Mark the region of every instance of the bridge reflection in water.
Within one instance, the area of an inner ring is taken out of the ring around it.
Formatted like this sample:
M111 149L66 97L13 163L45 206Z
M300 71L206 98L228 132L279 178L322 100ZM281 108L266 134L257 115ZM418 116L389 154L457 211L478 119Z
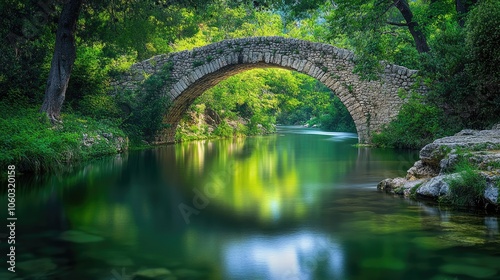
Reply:
M18 245L19 252L31 252L33 256L23 255L21 261L37 259L56 264L57 272L47 265L36 273L64 279L108 279L112 270L124 268L131 273L142 268L167 268L175 275L190 273L201 279L370 279L429 279L437 275L456 277L475 274L497 276L499 257L494 255L500 246L498 217L476 215L446 210L379 193L374 186L383 178L403 175L416 158L416 152L357 148L352 145L357 143L356 134L326 133L311 129L286 128L276 135L235 139L190 142L131 153L92 162L65 177L49 176L31 181L19 178L19 183L27 188L19 192L18 216L23 222L16 229L23 243ZM60 240L69 232L80 238L77 243ZM182 215L179 205L190 207L188 221ZM24 270L20 275L27 278L34 276Z

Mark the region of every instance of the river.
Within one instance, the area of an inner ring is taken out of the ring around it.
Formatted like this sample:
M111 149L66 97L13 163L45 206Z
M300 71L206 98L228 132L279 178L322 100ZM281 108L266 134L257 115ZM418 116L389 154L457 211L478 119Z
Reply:
M111 280L140 279L444 279L500 279L500 241L498 216L453 210L385 194L376 190L376 184L384 178L402 176L418 157L418 152L356 147L356 134L331 132L295 127L281 127L275 135L222 140L195 141L124 154L93 161L63 175L21 176L17 178L16 205L15 251L16 273L10 273L4 261L0 279L107 279ZM0 231L2 260L9 251L6 228ZM8 201L4 191L1 200ZM0 217L6 221L4 209Z

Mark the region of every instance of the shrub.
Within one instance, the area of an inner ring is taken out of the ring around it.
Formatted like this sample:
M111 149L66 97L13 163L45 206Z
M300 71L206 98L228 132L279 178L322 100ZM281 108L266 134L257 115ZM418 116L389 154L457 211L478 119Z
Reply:
M231 126L224 121L222 121L213 132L214 134L215 135L222 138L228 138L233 136L233 130Z
M84 96L82 100L79 104L79 111L83 114L93 117L106 118L116 118L120 116L120 110L114 98L107 94L99 94L95 95L88 95Z
M442 110L430 104L425 103L423 97L416 95L412 95L407 103L403 105L397 117L386 126L378 133L374 133L372 140L374 145L384 147L390 147L418 149L431 142L435 139L447 135L452 134L457 131L442 118L443 114Z
M130 107L132 112L125 121L123 126L131 138L136 141L140 140L153 141L158 132L166 127L163 123L163 119L168 109L171 100L162 91L164 85L170 78L170 72L172 68L172 63L166 63L158 73L146 79L142 87L133 92L127 91L122 93L118 98L120 103L123 103Z

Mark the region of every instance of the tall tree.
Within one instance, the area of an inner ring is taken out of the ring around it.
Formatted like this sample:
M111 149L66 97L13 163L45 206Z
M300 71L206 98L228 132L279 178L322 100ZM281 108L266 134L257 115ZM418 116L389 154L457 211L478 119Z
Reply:
M409 31L412 36L414 40L417 51L420 53L428 52L430 49L427 43L427 39L421 29L420 30L418 24L415 20L413 14L407 1L405 0L393 0L394 6L398 9L405 20L407 24L396 24L401 26L407 26ZM397 23L390 23L395 24Z
M429 48L423 27L420 23L421 18L414 15L413 6L409 6L407 0L338 0L333 4L325 4L325 17L329 32L328 40L335 45L353 50L356 54L357 63L354 71L369 79L376 79L382 67L379 61L384 60L414 68L419 64L418 54L428 52Z
M45 93L44 101L41 108L41 112L45 113L52 123L60 122L60 115L71 73L76 57L75 32L77 23L83 0L68 0L64 3L57 29L55 47Z
M60 122L60 115L76 55L75 36L80 10L84 11L84 19L78 33L84 41L109 43L115 50L136 52L142 60L155 54L154 46L150 40L160 37L152 38L151 33L161 33L168 39L159 43L163 45L168 45L169 41L178 30L167 30L169 26L175 29L183 24L183 9L201 9L211 1L193 0L148 0L142 1L118 0L87 1L79 0L65 0L63 6L57 29L55 48L41 112L45 113L53 123ZM190 28L193 23L186 23Z

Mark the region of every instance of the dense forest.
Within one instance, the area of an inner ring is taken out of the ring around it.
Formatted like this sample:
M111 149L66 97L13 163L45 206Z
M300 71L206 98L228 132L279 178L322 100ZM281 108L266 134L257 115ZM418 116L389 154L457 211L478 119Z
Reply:
M131 147L145 146L160 127L169 101L151 102L158 99L154 92L141 97L109 93L110 82L134 63L157 55L190 49L227 39L255 36L281 36L331 44L355 51L356 71L363 79L377 79L382 66L380 60L419 70L418 79L430 89L427 95L408 94L406 103L397 118L373 138L374 145L389 147L418 148L436 138L454 133L463 128L486 128L500 121L500 2L493 0L421 0L255 1L238 1L216 0L210 1L128 0L100 1L65 0L25 1L1 0L0 5L1 42L0 47L0 130L0 164L17 163L20 170L41 170L120 151L108 138L130 139ZM178 141L212 137L230 137L274 132L275 124L308 124L330 130L355 132L355 127L347 110L336 96L317 80L294 72L276 69L259 69L241 73L222 82L197 99L181 123L176 137ZM213 124L205 120L207 115L216 120Z

